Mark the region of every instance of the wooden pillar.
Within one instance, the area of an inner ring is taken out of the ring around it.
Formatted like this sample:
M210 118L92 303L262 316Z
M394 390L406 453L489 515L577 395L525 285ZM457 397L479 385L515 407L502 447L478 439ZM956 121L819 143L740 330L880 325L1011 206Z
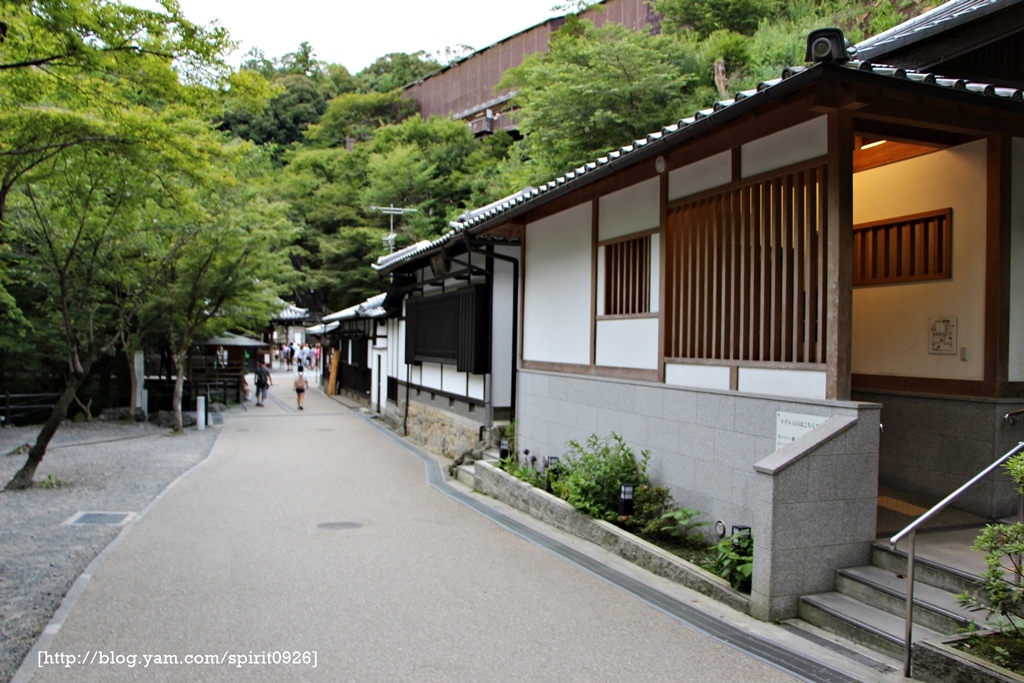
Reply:
M998 397L1003 395L1009 372L1009 334L1011 243L1011 223L1010 219L1012 160L1011 139L1005 135L993 135L987 141L986 275L985 286L984 380L992 395Z
M851 392L852 356L852 240L853 206L852 161L853 149L852 116L849 110L837 109L828 113L827 217L826 234L827 243L826 336L826 399L849 400Z

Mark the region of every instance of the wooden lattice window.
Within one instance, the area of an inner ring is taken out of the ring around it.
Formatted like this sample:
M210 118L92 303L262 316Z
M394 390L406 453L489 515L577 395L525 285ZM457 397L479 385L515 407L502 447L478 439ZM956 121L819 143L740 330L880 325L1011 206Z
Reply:
M951 209L947 209L853 226L853 285L859 286L951 278L951 248L952 232Z
M623 315L649 313L650 309L651 287L651 235L646 235L614 242L604 245L605 254L604 285L604 315Z
M666 233L666 358L773 363L821 364L825 362L825 296L827 277L827 244L825 226L827 213L826 168L822 165L812 165L684 200L669 208Z

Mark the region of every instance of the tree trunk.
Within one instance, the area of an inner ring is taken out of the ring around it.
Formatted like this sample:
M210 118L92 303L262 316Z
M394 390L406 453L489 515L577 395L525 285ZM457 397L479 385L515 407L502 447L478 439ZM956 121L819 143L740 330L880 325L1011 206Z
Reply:
M129 412L132 421L139 419L137 414L138 410L137 406L139 401L137 385L137 376L135 362L135 351L126 350L125 352L128 368L128 372L130 387Z
M714 80L720 99L727 99L729 95L728 90L728 79L726 71L726 65L724 59L720 59L715 61L713 68L714 70Z
M174 419L173 430L178 433L183 432L182 411L182 402L186 352L179 350L175 355L175 361L177 365L172 406Z
M69 377L65 389L54 406L48 419L41 430L34 445L29 450L27 461L5 486L5 490L20 490L29 488L32 484L33 477L46 452L49 443L67 414L68 409L75 397L77 390L85 378L85 374L74 373Z

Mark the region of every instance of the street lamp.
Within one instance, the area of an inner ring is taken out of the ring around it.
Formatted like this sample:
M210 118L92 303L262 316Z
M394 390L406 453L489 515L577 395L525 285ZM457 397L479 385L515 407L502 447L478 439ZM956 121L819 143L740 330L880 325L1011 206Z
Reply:
M417 208L405 207L397 207L390 205L387 207L381 207L374 205L369 206L370 211L383 213L390 216L390 226L389 233L384 239L384 244L388 246L390 254L394 252L394 242L396 235L394 229L394 216L403 214L416 212Z

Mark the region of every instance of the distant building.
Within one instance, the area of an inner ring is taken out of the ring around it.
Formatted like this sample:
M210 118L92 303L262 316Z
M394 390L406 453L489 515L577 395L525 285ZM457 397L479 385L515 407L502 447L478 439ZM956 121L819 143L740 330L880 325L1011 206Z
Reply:
M403 95L418 102L423 119L432 116L450 117L465 121L478 137L502 130L513 130L517 128L509 103L514 94L506 90L495 93L495 88L506 70L519 65L528 54L547 51L550 35L566 23L566 15L549 19L457 61L437 72L405 87ZM619 23L631 29L649 28L652 33L660 32L659 16L650 9L646 0L605 0L582 14L598 26L610 21Z

